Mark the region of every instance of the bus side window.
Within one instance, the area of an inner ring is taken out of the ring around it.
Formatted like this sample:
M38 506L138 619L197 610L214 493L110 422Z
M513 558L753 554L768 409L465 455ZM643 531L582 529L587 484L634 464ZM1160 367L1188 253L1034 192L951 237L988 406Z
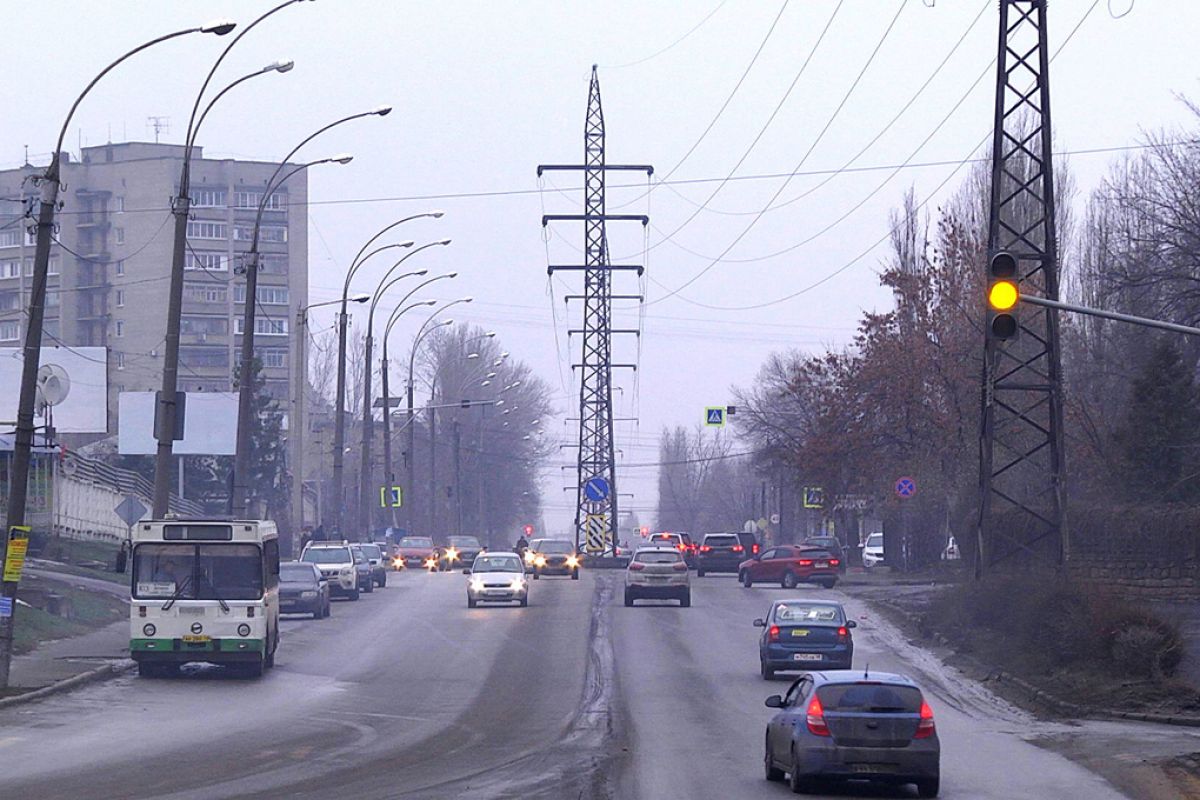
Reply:
M272 590L278 586L278 579L280 568L279 548L277 540L272 539L263 543L264 561L264 586Z

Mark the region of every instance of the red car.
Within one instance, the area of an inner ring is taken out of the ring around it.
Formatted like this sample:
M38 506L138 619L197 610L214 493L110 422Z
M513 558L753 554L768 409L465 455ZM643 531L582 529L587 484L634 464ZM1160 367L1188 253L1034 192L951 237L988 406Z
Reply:
M434 558L436 547L431 537L407 536L401 538L396 547L396 554L393 560L393 564L396 569L402 569L406 567L425 568L429 567L428 561Z
M779 583L785 588L791 589L802 583L815 583L831 589L837 582L840 558L830 554L827 550L794 545L782 545L764 550L759 556L742 562L739 566L739 580L747 589L756 582Z

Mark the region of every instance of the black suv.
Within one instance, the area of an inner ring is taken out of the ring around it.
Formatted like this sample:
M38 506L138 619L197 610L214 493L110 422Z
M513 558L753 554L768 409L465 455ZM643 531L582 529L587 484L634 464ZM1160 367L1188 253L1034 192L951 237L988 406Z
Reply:
M722 572L737 573L741 564L751 556L737 533L714 533L705 535L698 549L696 560L697 577L703 577L709 572Z

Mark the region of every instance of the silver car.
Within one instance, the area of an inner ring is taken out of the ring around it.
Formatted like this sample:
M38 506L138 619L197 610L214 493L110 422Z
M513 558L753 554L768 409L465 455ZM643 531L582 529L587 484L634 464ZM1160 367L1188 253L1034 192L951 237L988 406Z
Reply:
M633 556L626 570L624 599L626 607L632 607L637 599L677 599L681 607L690 607L690 588L689 573L684 554L674 547L646 547L638 550Z
M467 606L475 609L480 602L518 602L521 607L528 606L529 585L521 559L515 552L496 552L494 553L482 553L475 557L471 567L462 571L469 576L467 591Z

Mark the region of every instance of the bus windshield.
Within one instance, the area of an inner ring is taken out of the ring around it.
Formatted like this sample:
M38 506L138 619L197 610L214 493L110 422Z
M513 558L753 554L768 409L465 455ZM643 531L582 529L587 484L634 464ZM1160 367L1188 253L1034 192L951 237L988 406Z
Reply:
M133 597L141 599L218 600L236 600L259 599L263 596L263 564L261 550L254 544L236 544L149 543L136 546L133 562Z

